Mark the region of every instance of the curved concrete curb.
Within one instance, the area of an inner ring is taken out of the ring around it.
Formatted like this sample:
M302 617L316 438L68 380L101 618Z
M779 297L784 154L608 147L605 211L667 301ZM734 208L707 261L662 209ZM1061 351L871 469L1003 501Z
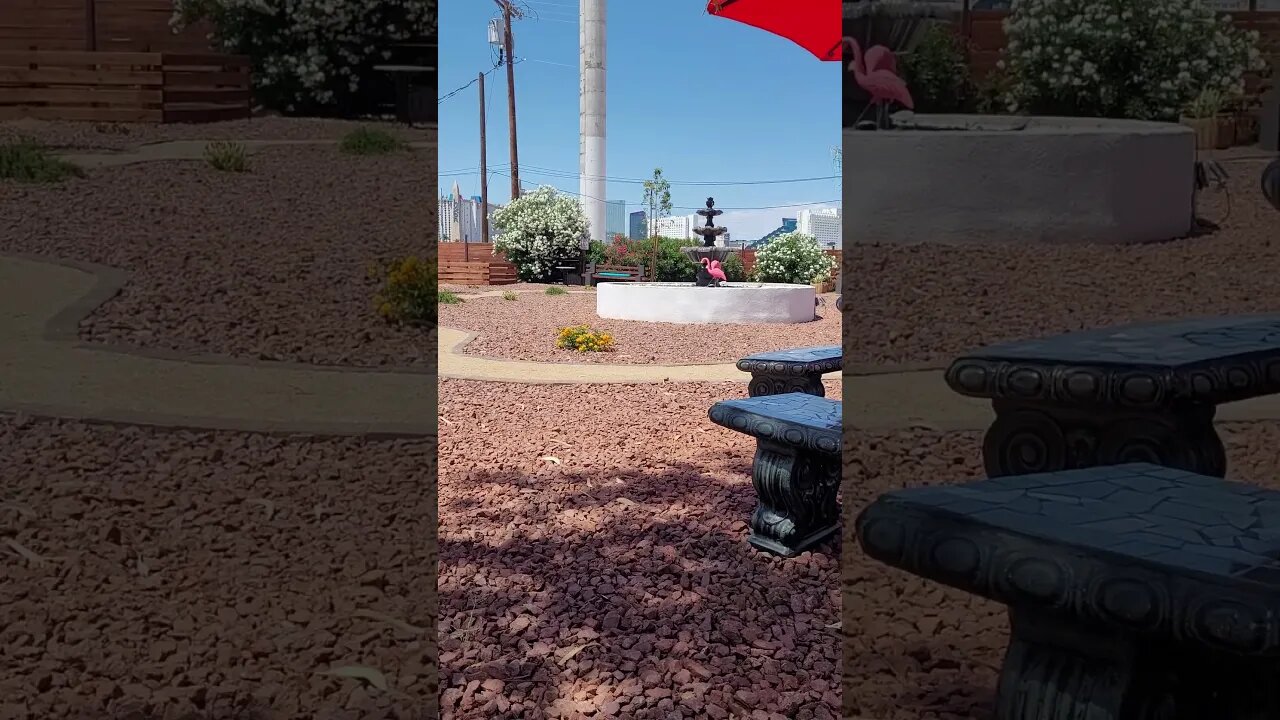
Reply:
M192 361L175 357L154 357L107 346L81 344L75 335L79 320L115 294L128 276L110 268L0 255L0 410L83 420L174 427L286 433L388 437L434 436L437 431L437 379L432 371L351 371L347 369L199 357Z

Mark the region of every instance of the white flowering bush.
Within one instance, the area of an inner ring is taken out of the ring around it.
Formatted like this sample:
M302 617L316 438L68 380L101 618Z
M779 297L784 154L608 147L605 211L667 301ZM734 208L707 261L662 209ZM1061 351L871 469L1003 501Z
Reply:
M516 267L518 277L525 282L543 281L550 276L556 259L579 254L582 240L588 237L589 223L577 198L559 193L552 186L544 186L522 196L494 213L494 224L500 234L495 238L494 252L503 254Z
M758 250L756 254L752 275L755 280L762 282L794 283L807 284L820 277L830 277L835 265L834 259L827 255L813 236L795 232L780 235Z
M247 55L253 60L253 87L261 102L275 110L303 112L340 107L362 92L364 83L374 76L372 66L390 56L389 45L436 35L437 0L202 0L175 0L171 25L176 29L207 19L214 29L210 39L224 51Z
M1244 73L1265 67L1257 46L1258 34L1234 28L1228 15L1218 15L1200 0L1019 0L1005 22L1006 60L1001 62L1009 83L1004 99L1010 112L1175 121L1185 106L1206 90L1237 97L1244 90Z

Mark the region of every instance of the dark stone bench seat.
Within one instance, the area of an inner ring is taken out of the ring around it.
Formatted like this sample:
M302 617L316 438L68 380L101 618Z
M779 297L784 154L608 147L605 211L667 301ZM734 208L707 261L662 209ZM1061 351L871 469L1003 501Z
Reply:
M1046 718L1088 718L1092 720L1237 720L1280 717L1280 697L1275 680L1280 669L1280 493L1152 464L1128 464L986 480L965 485L914 488L886 493L863 511L855 523L863 551L878 561L1009 606L1011 637L997 691L997 720L1042 720Z
M821 375L840 370L842 366L842 348L836 345L766 352L752 355L737 361L737 368L753 375L748 387L749 397L796 392L801 392L822 397L826 397Z
M1212 318L1104 328L1047 338L994 345L956 359L945 375L950 388L966 396L992 399L997 418L986 434L983 451L988 476L1011 475L1132 462L1150 462L1219 477L1226 476L1226 454L1212 422L1219 404L1280 393L1280 315Z
M752 481L759 501L750 521L749 542L755 547L786 557L792 557L825 540L837 530L840 515L837 499L840 483L841 461L841 402L805 393L790 393L717 402L709 411L710 419L717 424L757 438L757 446L752 465Z

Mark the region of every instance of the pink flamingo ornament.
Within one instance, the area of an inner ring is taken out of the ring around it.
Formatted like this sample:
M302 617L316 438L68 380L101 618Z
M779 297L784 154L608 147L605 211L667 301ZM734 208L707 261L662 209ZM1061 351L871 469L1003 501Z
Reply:
M873 105L877 105L877 127L885 127L885 110L890 102L895 102L909 109L914 109L914 103L905 83L896 73L896 58L888 48L877 45L869 49L865 56L858 42L854 38L844 37L844 44L851 49L854 58L847 68L854 73L855 81L858 85L871 95Z
M717 284L720 282L727 282L727 277L721 266L720 260L711 260L709 264L708 271Z

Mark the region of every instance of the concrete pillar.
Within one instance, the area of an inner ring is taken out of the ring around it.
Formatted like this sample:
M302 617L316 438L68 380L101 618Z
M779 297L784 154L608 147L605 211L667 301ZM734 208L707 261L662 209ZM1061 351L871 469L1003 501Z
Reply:
M580 190L584 211L590 224L590 239L606 243L606 189L605 132L606 86L606 0L580 0Z

